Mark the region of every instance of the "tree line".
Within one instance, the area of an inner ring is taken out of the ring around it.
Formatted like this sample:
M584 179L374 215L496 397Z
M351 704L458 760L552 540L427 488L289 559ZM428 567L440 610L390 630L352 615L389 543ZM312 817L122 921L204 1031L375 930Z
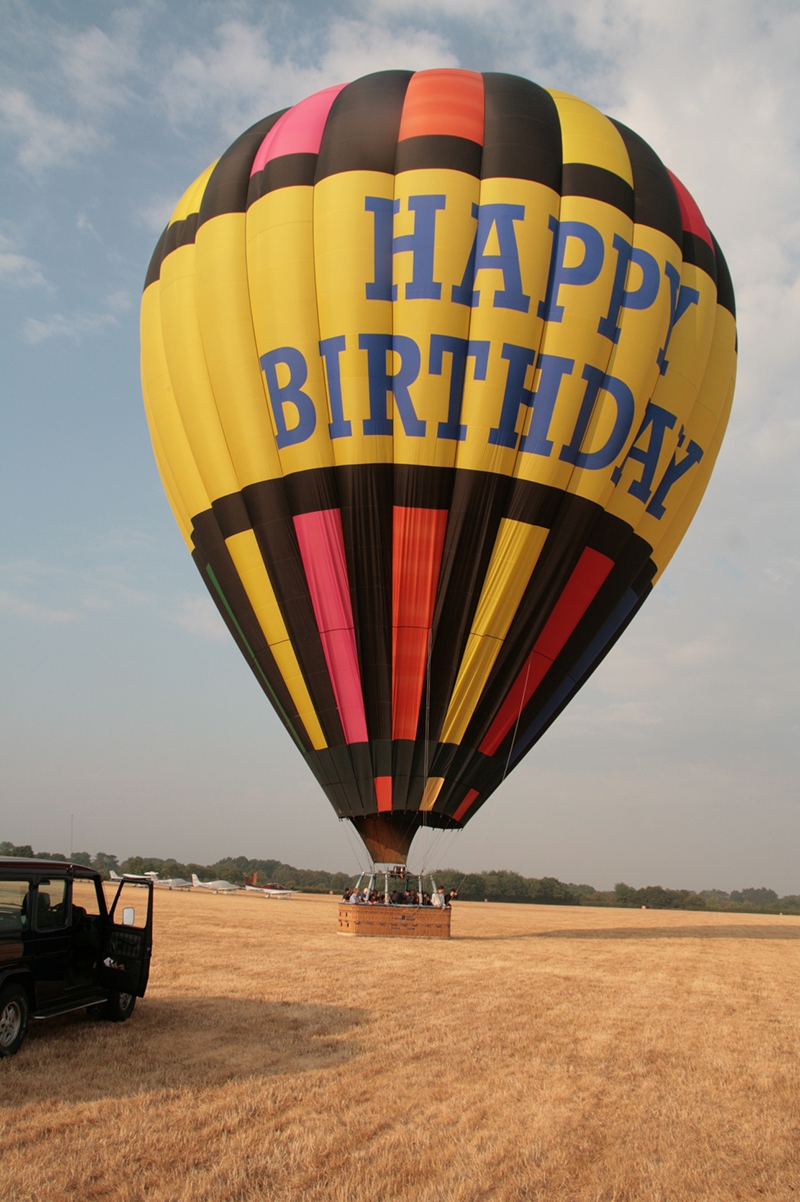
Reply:
M447 890L458 889L459 900L534 904L765 913L800 914L800 895L779 896L774 890L765 887L728 891L713 889L696 892L653 885L637 889L621 882L609 891L599 891L589 884L565 883L553 877L535 878L504 870L464 874L456 869L442 869L435 872L436 883ZM161 877L182 877L189 880L193 872L202 880L225 879L241 886L257 872L260 884L269 882L303 892L340 894L358 878L352 874L298 868L275 859L254 859L243 856L223 858L210 865L151 857L131 856L120 863L115 855L104 853L75 852L71 857L72 862L96 869L107 879L111 871L141 875L146 872L155 872ZM31 846L0 842L0 856L48 859L66 862L70 858L61 853L34 852Z

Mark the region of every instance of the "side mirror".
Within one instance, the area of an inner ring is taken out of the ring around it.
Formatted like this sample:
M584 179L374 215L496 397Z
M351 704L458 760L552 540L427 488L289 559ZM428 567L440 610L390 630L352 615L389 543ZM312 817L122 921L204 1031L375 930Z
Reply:
M135 926L135 912L134 907L126 907L123 909L122 920L122 924L126 926Z

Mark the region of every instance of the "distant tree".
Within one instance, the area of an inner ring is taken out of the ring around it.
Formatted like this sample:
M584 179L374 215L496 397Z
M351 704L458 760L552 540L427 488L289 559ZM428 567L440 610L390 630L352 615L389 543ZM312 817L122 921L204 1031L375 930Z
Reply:
M73 863L79 864L91 868L92 860L91 854L85 851L73 853L71 858Z
M211 871L213 875L212 879L224 879L229 881L234 884L244 885L244 873L242 867L233 859L228 858L219 861L211 866Z
M619 904L614 891L600 892L596 891L592 894L582 894L582 900L581 904L594 907L615 906Z
M615 904L628 907L642 906L654 909L702 909L706 908L704 899L700 895L692 893L688 890L670 890L658 885L635 889L623 883L615 885Z
M569 886L561 882L556 878L546 877L539 879L532 878L529 882L529 893L530 901L536 904L559 905L581 905L581 896Z
M170 859L163 862L161 869L161 875L167 878L181 878L188 879L186 865L179 862L174 859Z
M196 874L201 881L209 881L214 879L214 871L208 866L191 862L186 865L187 875L190 878L192 874Z
M100 872L105 879L108 879L111 870L118 873L120 867L117 857L108 853L98 852L95 856L92 862L92 866L95 870Z
M763 888L748 888L741 891L743 901L753 905L764 906L777 901L778 897L777 893L771 889Z
M34 853L31 845L14 845L9 842L2 842L0 845L0 855L9 857L26 858L34 858Z
M122 863L121 868L123 872L133 875L142 875L146 871L144 859L142 857L134 856L128 858Z
M569 883L568 888L577 896L582 897L597 896L597 891L594 886L586 884L579 884Z

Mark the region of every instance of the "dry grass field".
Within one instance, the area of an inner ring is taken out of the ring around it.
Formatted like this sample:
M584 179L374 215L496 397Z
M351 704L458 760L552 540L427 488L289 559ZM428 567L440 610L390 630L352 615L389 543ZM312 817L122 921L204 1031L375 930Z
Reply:
M466 904L455 909L451 942L362 939L337 935L335 898L309 897L280 902L254 897L159 892L156 896L155 951L149 992L128 1024L120 1027L74 1016L35 1025L19 1056L0 1064L0 1197L3 1202L81 1200L384 1202L468 1202L531 1199L553 1202L783 1202L800 1197L800 918Z

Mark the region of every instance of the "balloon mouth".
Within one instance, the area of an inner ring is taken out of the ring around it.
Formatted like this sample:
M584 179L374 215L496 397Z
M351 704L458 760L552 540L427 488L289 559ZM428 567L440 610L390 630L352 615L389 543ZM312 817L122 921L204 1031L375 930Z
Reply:
M401 812L351 817L350 819L364 843L373 863L406 864L410 848L416 833L424 825L431 827L447 827L454 825L447 816L415 811Z

